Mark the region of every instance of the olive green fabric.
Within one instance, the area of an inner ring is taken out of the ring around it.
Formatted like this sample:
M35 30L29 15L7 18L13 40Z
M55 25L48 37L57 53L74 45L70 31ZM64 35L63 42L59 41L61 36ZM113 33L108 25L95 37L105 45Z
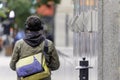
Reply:
M45 41L43 41L40 45L36 47L32 47L27 44L23 39L19 40L18 40L15 45L12 55L12 57L10 63L10 67L12 70L16 70L16 64L18 60L28 56L32 55L36 53L36 54L43 51L44 47L44 45ZM44 57L50 60L48 61L50 62L46 62L50 64L46 65L49 67L50 71L53 70L57 70L59 68L60 64L58 55L54 45L53 44L50 40L46 40L48 41L48 51L47 55L49 55L49 57ZM50 75L48 78L42 79L43 80L51 80L51 79ZM20 80L19 77L18 80Z

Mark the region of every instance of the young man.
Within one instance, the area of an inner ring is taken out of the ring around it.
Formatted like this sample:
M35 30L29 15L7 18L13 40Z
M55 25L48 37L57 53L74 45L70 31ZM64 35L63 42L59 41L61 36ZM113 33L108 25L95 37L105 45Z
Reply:
M44 47L43 46L45 41L45 37L43 35L43 28L42 23L39 17L37 16L31 16L27 18L25 25L26 30L25 31L25 38L17 41L15 44L11 60L10 64L10 68L13 70L16 70L16 64L18 60L28 56L34 55L35 53L39 53L43 51ZM48 56L44 58L46 58L46 62L48 67L50 71L55 70L57 70L58 69L60 65L59 58L57 54L57 52L54 45L53 44L50 40L47 40L48 44L48 50L47 54ZM51 76L47 77L41 80L51 80ZM20 80L19 76L18 79L19 80Z

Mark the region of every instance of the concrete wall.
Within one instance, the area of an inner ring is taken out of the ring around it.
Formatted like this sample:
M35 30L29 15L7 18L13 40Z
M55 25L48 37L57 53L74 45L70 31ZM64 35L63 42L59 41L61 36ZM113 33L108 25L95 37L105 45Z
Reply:
M119 67L119 21L118 23L119 16L118 18L119 10L120 10L119 7L119 2L120 0L99 0L98 2L99 6L98 11L99 9L98 14L98 20L99 40L100 44L99 46L98 63L98 80L119 80L119 69L118 71Z

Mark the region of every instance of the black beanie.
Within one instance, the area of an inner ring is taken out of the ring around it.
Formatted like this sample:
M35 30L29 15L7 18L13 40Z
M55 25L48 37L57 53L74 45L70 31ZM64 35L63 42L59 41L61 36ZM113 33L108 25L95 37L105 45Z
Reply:
M39 17L38 16L32 15L33 16L29 16L27 19L25 24L26 30L35 31L43 30L42 22L41 21Z

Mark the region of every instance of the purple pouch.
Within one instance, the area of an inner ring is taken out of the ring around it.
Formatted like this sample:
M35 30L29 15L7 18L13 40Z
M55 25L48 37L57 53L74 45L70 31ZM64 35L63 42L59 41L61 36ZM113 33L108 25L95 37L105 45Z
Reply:
M36 73L44 71L42 66L34 56L34 62L28 65L26 65L22 67L21 67L16 70L17 72L18 77L26 77Z

